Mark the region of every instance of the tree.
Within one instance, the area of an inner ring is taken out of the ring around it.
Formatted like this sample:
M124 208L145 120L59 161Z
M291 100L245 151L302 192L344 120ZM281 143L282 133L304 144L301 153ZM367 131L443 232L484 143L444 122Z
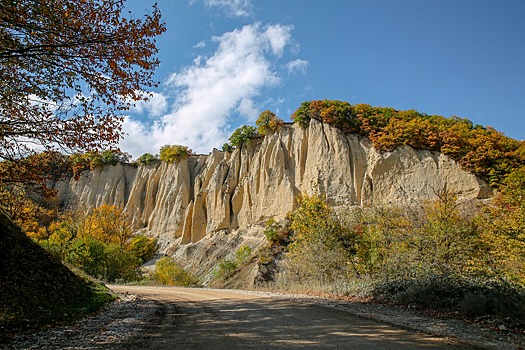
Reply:
M9 172L0 172L0 184L29 173L22 170L32 166L19 161L34 153L36 149L68 151L99 150L116 143L122 135L120 113L130 107L135 101L148 99L145 89L158 85L152 80L153 70L159 65L155 37L166 31L159 10L155 4L152 11L141 18L123 15L124 0L52 0L44 1L22 0L0 0L0 159L13 162ZM44 182L45 178L33 177L32 182Z
M244 125L236 129L229 138L230 144L234 147L238 147L250 141L259 137L260 136L257 130L254 126L248 126Z
M308 127L311 119L315 119L333 126L341 130L345 133L352 133L360 131L361 120L356 117L353 107L348 102L336 100L324 100L304 101L297 110L293 113L291 117L293 121L303 128Z
M507 175L501 188L501 192L495 197L493 202L484 208L484 214L480 219L483 230L482 237L486 252L484 266L490 274L496 276L505 283L512 282L525 286L525 274L523 267L525 263L525 166Z
M288 256L291 270L302 280L312 279L320 283L331 283L338 279L345 279L350 272L350 268L355 252L355 236L353 232L344 227L334 211L329 205L324 197L317 194L312 196L304 195L298 200L298 208L287 214L287 218L290 222L290 228L293 233L291 243L288 247Z
M159 159L167 163L172 163L178 161L182 159L187 159L194 152L186 146L178 145L165 145L160 148L159 155Z
M280 129L284 123L282 119L278 117L272 112L268 110L264 110L259 116L256 122L258 129L259 134L264 135L276 132L276 131Z

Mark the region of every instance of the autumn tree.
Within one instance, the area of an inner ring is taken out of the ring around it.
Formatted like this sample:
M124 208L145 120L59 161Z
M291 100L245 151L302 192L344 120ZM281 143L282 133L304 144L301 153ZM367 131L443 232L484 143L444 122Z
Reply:
M280 129L284 125L284 121L280 118L274 113L269 110L264 110L259 116L256 122L258 132L262 135L265 135L273 133Z
M160 148L159 153L159 159L164 162L169 163L173 163L179 161L183 159L188 159L191 154L192 156L193 152L189 147L181 145L176 144L174 145L165 145Z
M11 163L0 172L0 184L10 181L21 181L28 177L30 182L43 182L45 175L27 171L35 165L30 162L20 162L38 150L74 152L104 149L117 142L122 135L121 127L122 113L138 100L147 100L148 96L144 91L157 85L152 79L152 75L159 62L155 56L158 50L154 38L166 30L159 10L155 4L150 12L138 18L124 12L124 0L0 0L0 159Z
M331 283L339 279L345 279L350 272L351 262L355 252L355 236L353 232L344 227L334 211L323 196L317 194L312 196L304 195L298 200L298 208L286 215L290 223L290 228L292 232L291 243L288 247L288 256L289 268L298 279L303 281L310 280L316 281L322 284Z
M93 209L91 214L88 218L91 225L90 235L99 240L106 243L117 243L121 246L125 246L127 241L132 237L132 231L131 222L127 215L123 211L122 209L112 205L103 204L99 207Z
M483 243L486 250L484 265L489 274L506 283L516 283L525 286L525 273L523 269L525 262L525 166L507 175L500 192L489 206L484 208L484 215L480 220L483 227Z

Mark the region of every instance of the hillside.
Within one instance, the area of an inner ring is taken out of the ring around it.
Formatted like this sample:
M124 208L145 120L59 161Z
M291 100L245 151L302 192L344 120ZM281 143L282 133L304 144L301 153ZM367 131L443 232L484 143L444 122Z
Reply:
M4 214L0 214L0 334L0 342L13 331L25 330L39 327L43 325L67 320L97 309L114 297L108 294L108 290L95 283L80 277L63 265L25 235Z

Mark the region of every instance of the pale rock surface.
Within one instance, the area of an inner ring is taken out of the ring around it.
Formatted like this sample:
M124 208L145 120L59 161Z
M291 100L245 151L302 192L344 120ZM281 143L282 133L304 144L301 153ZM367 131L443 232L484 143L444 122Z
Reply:
M308 130L287 124L279 132L241 147L230 154L214 150L207 156L197 155L173 164L161 163L137 166L120 164L85 173L78 181L72 180L57 184L59 198L64 206L99 206L104 203L116 205L124 209L132 219L134 228L159 238L162 251L167 252L171 247L198 242L212 233L233 231L263 224L269 218L282 219L294 206L300 193L325 193L329 203L335 207L393 204L410 204L436 198L434 193L445 188L459 194L459 199L464 201L491 197L492 193L488 185L472 174L463 170L455 161L440 153L418 150L403 146L391 152L381 153L374 149L369 140L355 135L345 135L336 129L313 120Z

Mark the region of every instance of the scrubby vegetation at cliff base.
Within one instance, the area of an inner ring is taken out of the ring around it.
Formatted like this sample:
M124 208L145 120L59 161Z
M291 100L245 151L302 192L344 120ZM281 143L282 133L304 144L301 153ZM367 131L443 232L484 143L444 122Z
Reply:
M475 211L463 210L455 194L445 190L436 193L436 200L426 203L421 207L398 207L354 208L347 212L334 212L322 195L304 196L300 198L296 209L289 213L285 222L268 221L265 232L269 248L259 252L262 265L269 263L268 252L281 253L274 246L280 246L285 258L274 278L274 287L281 289L313 290L362 295L384 301L459 312L470 317L490 316L525 324L525 207L525 168L521 168L506 177L500 194L489 204L483 205Z

